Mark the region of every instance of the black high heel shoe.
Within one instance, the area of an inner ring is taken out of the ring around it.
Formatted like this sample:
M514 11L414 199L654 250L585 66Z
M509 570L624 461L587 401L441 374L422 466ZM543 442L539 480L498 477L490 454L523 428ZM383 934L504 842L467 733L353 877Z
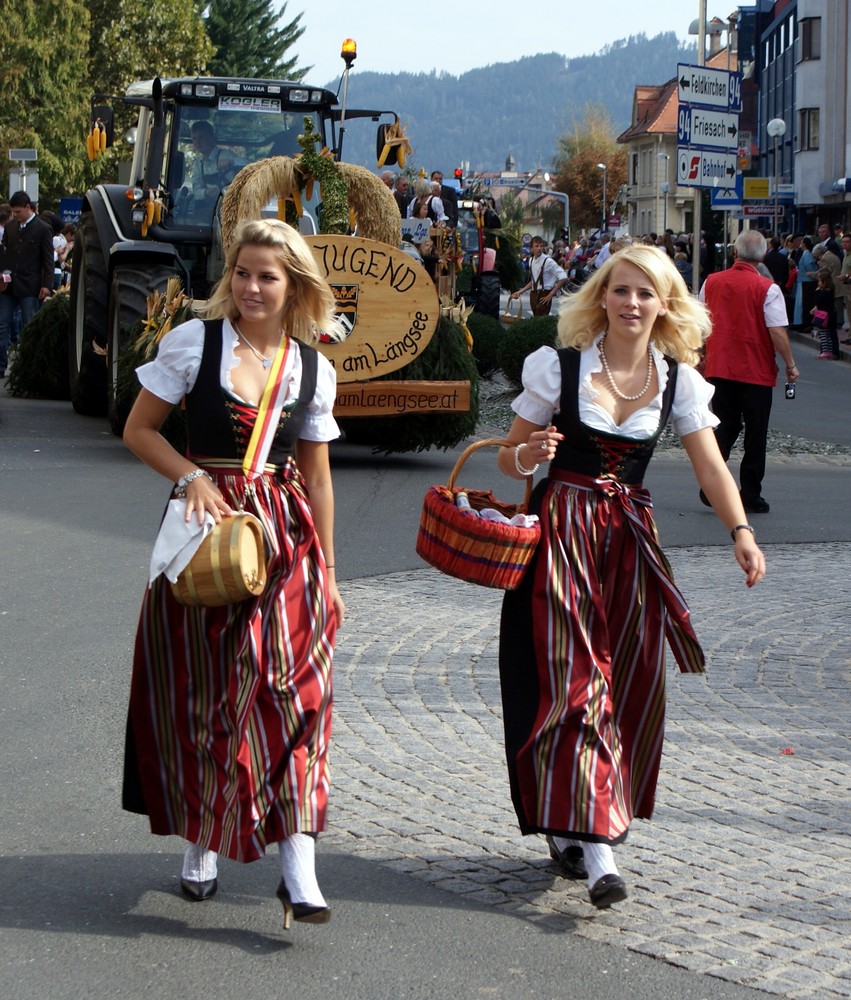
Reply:
M319 906L301 902L293 902L290 897L289 891L283 878L282 878L277 889L276 894L284 909L284 930L289 930L293 919L300 922L324 924L331 920L331 909L327 906Z
M217 879L202 881L194 881L183 878L181 880L181 889L184 895L189 899L193 901L203 901L210 898L216 894L217 890Z

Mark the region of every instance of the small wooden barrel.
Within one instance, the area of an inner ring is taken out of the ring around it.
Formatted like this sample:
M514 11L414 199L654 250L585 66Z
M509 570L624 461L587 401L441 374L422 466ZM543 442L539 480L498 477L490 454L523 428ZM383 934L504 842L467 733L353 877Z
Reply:
M223 518L205 538L190 562L171 586L175 597L182 605L216 607L238 602L262 593L266 583L266 571L264 537L261 522L253 515L247 513Z

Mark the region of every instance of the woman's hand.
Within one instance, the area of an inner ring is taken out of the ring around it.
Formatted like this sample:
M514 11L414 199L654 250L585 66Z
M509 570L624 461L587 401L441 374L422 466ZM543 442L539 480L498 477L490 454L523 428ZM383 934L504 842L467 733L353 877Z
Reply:
M186 487L186 508L185 519L188 524L194 513L197 517L198 523L203 525L207 512L211 515L215 523L219 523L223 516L234 516L235 512L226 502L218 488L206 474L191 481Z
M339 627L343 625L346 613L346 605L338 589L332 573L329 583L329 592L336 616L337 626Z
M528 457L533 460L531 464L538 464L551 461L554 457L558 444L564 439L564 435L558 432L553 424L541 430L532 432L527 439L526 446L528 450Z
M766 571L765 557L757 545L751 532L745 530L741 530L736 533L736 538L734 554L737 561L746 575L746 585L750 588L763 579Z

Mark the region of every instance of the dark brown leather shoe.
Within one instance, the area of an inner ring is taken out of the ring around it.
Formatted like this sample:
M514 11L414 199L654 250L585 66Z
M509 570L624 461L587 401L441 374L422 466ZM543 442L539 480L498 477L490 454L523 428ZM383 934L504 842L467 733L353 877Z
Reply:
M549 849L551 859L556 863L559 873L563 877L574 880L587 879L588 875L581 846L569 846L563 851L559 851L552 836L547 835L546 839Z

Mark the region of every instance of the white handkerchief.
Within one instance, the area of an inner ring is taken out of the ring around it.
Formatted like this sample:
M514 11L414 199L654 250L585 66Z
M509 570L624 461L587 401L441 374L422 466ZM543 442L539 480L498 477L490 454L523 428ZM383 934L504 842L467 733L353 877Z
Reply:
M173 584L195 554L204 538L214 529L215 522L211 514L207 512L203 523L199 524L195 514L188 523L185 519L186 501L181 499L174 499L169 501L168 507L155 543L152 555L149 574L149 587L160 574L164 574Z

